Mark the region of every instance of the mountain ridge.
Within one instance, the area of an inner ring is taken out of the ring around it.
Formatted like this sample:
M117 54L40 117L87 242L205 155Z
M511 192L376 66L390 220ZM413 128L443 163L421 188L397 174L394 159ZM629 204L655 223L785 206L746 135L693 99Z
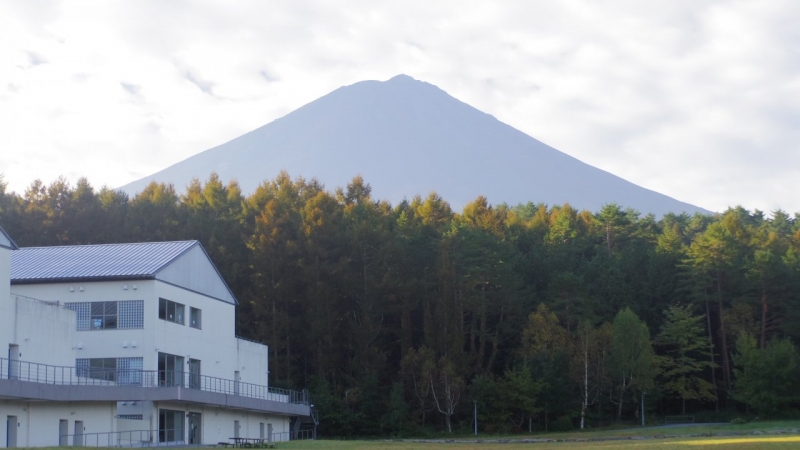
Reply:
M265 125L120 188L131 196L153 181L174 183L177 189L188 184L192 178L203 179L214 171L224 180L237 179L244 193L250 193L262 182L286 169L291 175L317 179L329 188L343 186L359 173L372 185L374 197L395 202L436 191L457 210L482 194L492 203L525 203L570 204L577 208L598 211L603 204L612 203L660 216L668 212L711 213L706 210L636 185L608 172L589 165L546 144L451 96L435 85L404 75L398 75L386 81L367 80L341 87Z

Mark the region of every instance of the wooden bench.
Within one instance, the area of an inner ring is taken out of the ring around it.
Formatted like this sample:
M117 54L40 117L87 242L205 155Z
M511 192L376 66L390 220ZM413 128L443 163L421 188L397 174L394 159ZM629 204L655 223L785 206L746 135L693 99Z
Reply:
M664 423L667 424L693 423L694 423L694 416L684 415L682 416L665 416L665 420Z

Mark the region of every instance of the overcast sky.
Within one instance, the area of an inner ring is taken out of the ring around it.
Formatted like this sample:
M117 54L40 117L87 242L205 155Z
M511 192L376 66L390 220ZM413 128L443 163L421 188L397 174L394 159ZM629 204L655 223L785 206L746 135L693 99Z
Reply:
M800 4L797 0L745 1L504 1L248 1L103 1L57 2L22 0L0 2L0 171L11 189L21 193L37 177L48 184L62 174L73 183L83 175L95 186L121 186L265 124L341 86L367 79L385 80L401 72L436 85L457 98L574 157L653 190L714 211L740 204L750 209L800 211Z

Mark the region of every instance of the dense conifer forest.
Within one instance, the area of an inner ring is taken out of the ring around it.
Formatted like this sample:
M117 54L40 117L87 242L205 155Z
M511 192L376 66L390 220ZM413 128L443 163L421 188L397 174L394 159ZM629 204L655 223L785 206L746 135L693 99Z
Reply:
M205 182L194 181L183 193L169 185L152 184L133 198L110 189L95 189L83 178L74 186L62 178L48 185L36 180L24 193L10 193L0 177L0 223L21 247L192 239L200 240L239 300L237 334L269 344L271 386L310 389L321 416L320 434L329 436L405 435L470 429L476 405L481 431L561 430L638 420L643 394L648 415L696 414L786 416L800 405L800 368L796 346L800 330L800 216L774 210L770 215L737 207L714 216L669 214L659 219L609 204L598 211L578 211L566 205L491 205L481 196L457 212L435 193L394 205L370 197L370 185L357 176L346 186L330 192L314 180L292 179L285 173L262 184L253 194L245 197L235 183L225 185L214 174Z

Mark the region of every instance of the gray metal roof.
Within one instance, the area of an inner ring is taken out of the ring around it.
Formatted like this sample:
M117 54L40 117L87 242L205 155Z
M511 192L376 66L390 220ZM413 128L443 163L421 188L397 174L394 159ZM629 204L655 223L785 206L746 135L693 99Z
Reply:
M80 281L94 281L156 279L206 295L236 305L236 299L199 242L189 241L44 247L21 248L11 253L11 284L29 284Z
M13 240L0 225L0 247L4 247L12 250L16 250L17 246Z

